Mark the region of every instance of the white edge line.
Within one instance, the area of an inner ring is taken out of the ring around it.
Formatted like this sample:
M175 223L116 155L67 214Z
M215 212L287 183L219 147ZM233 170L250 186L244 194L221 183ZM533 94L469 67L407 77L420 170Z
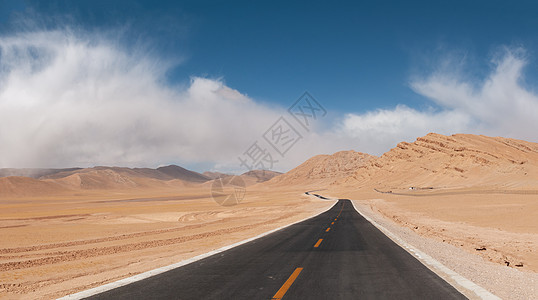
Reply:
M459 274L444 265L430 256L415 248L411 245L391 232L381 225L365 215L361 213L359 209L355 205L354 201L352 199L351 201L356 211L368 221L376 227L388 237L409 253L414 256L423 264L434 271L438 270L445 274L460 286L460 288L464 288L475 293L480 299L494 300L501 299L485 289Z
M317 216L328 211L334 207L339 202L337 201L329 208L316 214L286 225L263 233L248 239L243 240L233 244L226 246L220 248L173 264L148 271L126 278L100 286L58 298L58 300L82 299L88 297L101 293L145 279L168 271L200 260L250 242L268 235Z

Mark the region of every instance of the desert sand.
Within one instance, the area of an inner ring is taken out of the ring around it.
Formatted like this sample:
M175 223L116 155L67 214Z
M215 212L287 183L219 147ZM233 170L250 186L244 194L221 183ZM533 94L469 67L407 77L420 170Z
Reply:
M209 188L198 187L184 188L179 192L148 190L132 194L126 193L111 195L107 192L97 191L84 195L47 198L23 197L12 200L0 200L0 232L2 239L0 247L0 298L53 298L83 290L186 259L239 241L310 216L329 208L334 203L310 198L295 190L274 192L262 189L249 189L241 205L229 207L220 206L209 197Z
M464 267L459 270L505 298L527 298L538 294L535 279L538 271L538 144L506 138L465 135L448 136L430 134L411 143L403 142L379 157L352 151L316 156L285 174L255 173L241 175L248 188L245 198L239 205L227 207L216 204L209 196L212 182L229 175L213 172L202 175L177 167L160 170L98 167L89 169L77 169L31 177L0 177L0 297L15 298L51 298L83 290L198 255L321 212L335 203L304 195L304 191L315 190L324 195L351 199L391 226L407 230L453 254L443 254L447 265L461 266L462 252L482 262L490 275L481 277L482 267ZM503 282L504 276L502 272L510 272L511 282ZM510 292L516 285L523 292L515 294ZM421 250L428 252L428 246Z

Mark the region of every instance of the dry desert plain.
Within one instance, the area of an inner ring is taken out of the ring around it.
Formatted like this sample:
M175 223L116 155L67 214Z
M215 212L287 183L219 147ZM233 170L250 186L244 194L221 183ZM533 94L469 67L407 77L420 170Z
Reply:
M241 205L227 207L218 205L209 196L209 188L183 188L181 193L154 191L147 191L130 194L126 192L113 195L101 191L79 196L55 198L21 198L14 201L1 200L0 229L2 239L0 250L0 297L13 298L53 298L86 289L159 267L171 264L242 240L304 218L327 209L332 203L324 202L300 195L297 191L249 191Z
M317 190L324 195L355 200L358 207L412 241L421 244L426 253L449 251L443 263L503 298L538 298L538 144L510 139L468 135L447 136L430 134L411 143L401 143L380 157L351 151L313 157L296 168L282 175L274 174L261 180L244 175L248 190L242 202L235 206L219 206L210 196L211 178L202 178L179 167L160 170L115 168L79 169L31 177L0 177L0 298L54 298L97 286L198 255L316 214L329 208L334 202L305 195L304 191Z

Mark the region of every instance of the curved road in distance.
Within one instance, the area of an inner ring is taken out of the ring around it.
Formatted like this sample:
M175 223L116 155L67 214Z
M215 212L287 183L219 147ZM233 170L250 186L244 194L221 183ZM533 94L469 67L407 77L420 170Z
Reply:
M358 213L349 200L341 199L334 207L325 213L248 243L173 270L93 296L89 299L437 299L466 299L463 295L386 236Z

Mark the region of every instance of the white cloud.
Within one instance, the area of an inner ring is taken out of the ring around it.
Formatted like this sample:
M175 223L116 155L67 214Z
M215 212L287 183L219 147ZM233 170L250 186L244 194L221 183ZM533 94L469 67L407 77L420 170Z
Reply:
M459 111L450 110L436 111L431 110L427 111L418 111L403 105L398 105L396 108L388 110L378 110L359 115L355 114L349 114L345 116L341 130L343 135L358 139L357 147L360 151L377 154L381 154L402 141L411 141L430 132L436 132L444 134L464 131L468 128L470 121L469 116Z
M21 33L0 37L0 167L61 167L102 165L153 166L174 162L187 165L212 165L221 170L240 170L237 158L256 140L263 144L262 134L282 115L287 116L286 108L263 105L227 86L219 79L193 78L186 87L165 85L165 74L172 64L158 59L142 49L125 49L113 41L97 34L79 33L66 30ZM538 140L537 127L538 96L521 86L522 69L527 61L516 51L507 51L505 55L494 61L495 67L487 78L479 83L466 81L464 74L440 71L420 80L413 81L411 85L416 92L432 100L439 107L420 111L401 104L394 108L340 116L341 121L329 126L318 126L309 133L301 132L304 137L284 158L274 155L278 162L274 169L288 170L315 154L351 149L379 155L403 140L411 141L429 132L445 133L470 132Z
M507 136L538 141L538 135L535 130L538 126L538 119L535 114L538 110L538 95L528 90L522 86L523 69L527 62L523 55L521 49L506 49L503 55L493 60L495 67L487 78L482 82L474 85L461 79L462 76L437 73L421 81L414 82L412 86L417 93L424 95L444 108L467 114L473 121L473 127L466 130L491 135Z
M430 132L436 132L444 134L463 133L470 133L510 137L538 141L538 119L535 115L538 111L538 95L522 86L523 69L527 62L521 49L505 49L502 55L492 60L494 67L489 75L482 81L471 80L464 74L445 69L435 72L425 78L413 81L411 85L412 89L437 104L438 108L421 111L401 105L391 109L376 110L362 114L349 114L345 117L340 129L343 135L354 137L359 140L358 149L376 154L380 154L394 146L401 140L411 141Z
M140 51L126 51L112 42L93 35L77 35L69 31L43 31L23 33L0 38L0 167L58 167L103 164L108 165L149 166L171 162L195 162L236 160L239 150L245 147L279 116L280 111L263 106L227 86L220 80L194 78L186 88L169 87L162 83L165 73L170 66Z

